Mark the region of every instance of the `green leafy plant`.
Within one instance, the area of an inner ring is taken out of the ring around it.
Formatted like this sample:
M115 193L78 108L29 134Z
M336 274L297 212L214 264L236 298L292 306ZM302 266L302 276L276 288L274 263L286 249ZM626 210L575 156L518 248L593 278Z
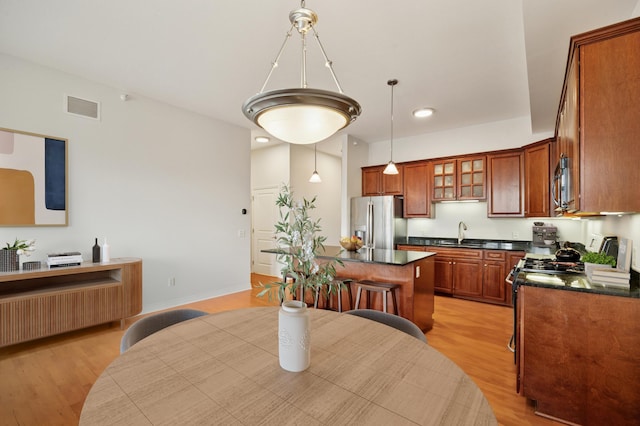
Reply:
M277 260L284 265L281 271L283 281L262 284L258 285L264 289L258 293L259 298L267 294L272 297L273 293L272 289L277 288L278 300L283 301L290 295L297 295L300 289L303 295L306 290L329 292L333 292L345 285L335 281L336 269L336 264L343 265L342 261L338 259L328 259L318 264L317 254L324 251L325 236L320 235L321 230L320 219L315 220L311 218L310 211L316 208L315 203L317 196L310 200L304 198L300 201L296 201L291 190L288 185L283 185L276 201L279 211L279 220L275 225L277 248Z
M18 255L23 255L30 256L31 252L35 250L35 240L19 240L16 238L13 244L7 243L5 247L2 248L2 250L16 250Z
M590 252L586 252L581 258L582 262L587 263L601 264L610 265L614 268L616 265L616 259L612 256L607 255L602 253Z

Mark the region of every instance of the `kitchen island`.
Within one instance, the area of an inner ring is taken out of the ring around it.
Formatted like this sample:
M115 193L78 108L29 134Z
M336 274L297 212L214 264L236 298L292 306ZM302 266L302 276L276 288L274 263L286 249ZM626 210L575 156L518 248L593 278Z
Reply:
M517 318L516 337L517 387L519 393L536 402L536 414L575 424L636 424L640 416L640 357L637 350L640 346L640 294L637 281L637 273L632 273L631 289L619 289L591 283L584 274L548 274L520 272L517 277Z
M399 315L412 321L424 331L430 330L433 325L434 299L434 265L433 258L436 254L431 252L376 249L370 249L362 248L357 251L347 251L338 246L325 246L325 251L318 255L319 260L339 259L344 266L336 265L337 279L348 278L355 280L369 280L399 284L398 301ZM382 297L376 294L371 294L372 309L382 310ZM352 284L351 290L355 299L356 284ZM278 250L264 250L264 252L277 254ZM360 307L364 307L363 300Z

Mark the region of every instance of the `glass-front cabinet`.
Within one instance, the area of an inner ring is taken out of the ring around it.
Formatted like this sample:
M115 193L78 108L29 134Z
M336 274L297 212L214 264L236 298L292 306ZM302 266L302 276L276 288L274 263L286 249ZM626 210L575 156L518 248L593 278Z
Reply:
M485 187L485 157L478 158L471 158L458 160L459 170L459 186L458 199L482 199L486 198Z
M433 200L456 200L456 160L449 160L451 161L435 162L433 164L434 175L433 186Z
M456 159L437 160L433 162L433 201L459 200L474 199L486 199L486 169L485 171L486 159L485 155L480 157L467 157Z

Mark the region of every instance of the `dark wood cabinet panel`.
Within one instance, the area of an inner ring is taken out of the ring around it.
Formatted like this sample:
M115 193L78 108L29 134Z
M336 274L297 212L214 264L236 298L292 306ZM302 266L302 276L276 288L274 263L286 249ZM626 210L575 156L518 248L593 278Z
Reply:
M387 175L383 173L386 166L375 166L362 168L362 196L387 195L403 195L403 165L397 164L398 174L396 175Z
M481 260L471 259L454 259L452 272L453 274L453 290L455 295L477 298L481 298L483 294L483 285L482 262Z
M453 259L444 256L436 255L434 262L434 289L442 293L451 294L453 293Z
M580 148L581 210L589 212L594 211L640 211L640 166L640 108L637 101L640 96L640 20L638 20L638 27L635 32L580 46L580 111L581 135Z
M520 217L524 216L524 156L523 151L519 150L515 152L487 156L488 170L488 187L487 208L489 217Z
M498 261L486 260L483 265L483 290L482 297L485 299L501 303L506 303L506 289L504 283L506 275L506 267L504 261Z
M383 169L379 167L373 168L362 168L362 196L379 195L382 193L382 171Z
M551 215L550 180L550 149L551 141L547 140L546 142L526 148L524 152L525 176L525 216L530 217L547 217Z
M640 348L640 324L637 320L637 314L640 309L640 300L634 298L603 295L538 287L522 286L518 293L518 325L519 335L517 344L519 384L519 391L525 396L537 402L537 411L541 414L576 424L636 424L640 414L637 397L640 392L640 371L637 367L637 352L626 348Z
M431 202L430 198L431 188L429 184L430 180L430 163L426 162L404 165L404 217L431 217Z
M551 167L553 171L561 154L568 157L572 169L571 178L573 188L566 211L570 213L588 214L609 211L640 212L640 190L637 186L624 183L640 181L640 168L636 166L640 160L640 110L636 105L640 94L640 17L630 20L572 37L570 44L568 66L557 120L556 135L557 141ZM557 199L556 190L551 194Z

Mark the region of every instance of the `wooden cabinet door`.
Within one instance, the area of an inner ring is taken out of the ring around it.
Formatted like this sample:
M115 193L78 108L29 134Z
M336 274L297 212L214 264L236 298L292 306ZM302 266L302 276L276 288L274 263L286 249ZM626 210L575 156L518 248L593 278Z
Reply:
M433 172L433 201L451 200L455 200L457 197L456 182L456 161L452 159L453 160L438 161L432 162Z
M478 298L482 297L483 292L482 287L483 276L482 271L482 261L474 259L453 259L453 294L460 296L464 296Z
M362 168L362 196L389 195L403 195L403 165L396 165L399 173L396 175L385 175L383 172L386 166L375 166Z
M383 195L403 195L403 179L404 165L395 164L398 170L398 175L387 175L382 172L386 166L381 168L380 172L382 180L382 191Z
M436 255L434 259L434 290L442 293L451 294L453 293L453 262L452 258L444 257L446 256Z
M486 199L486 160L484 156L457 159L457 175L458 179L457 196L458 200L475 199Z
M525 217L547 217L551 215L550 202L551 202L550 193L550 148L551 142L549 140L541 144L537 144L525 149L524 154L525 176Z
M420 162L420 163L405 165L404 168L404 217L431 217L430 184L429 186L430 170L430 164L427 162Z
M505 279L507 272L506 262L507 256L507 251L491 250L485 250L484 254L483 271L483 299L502 304L506 304L507 300L506 296Z
M524 158L523 151L519 150L514 152L494 155L489 155L487 159L488 165L488 200L487 204L488 212L488 217L524 217Z
M496 261L485 261L483 268L483 297L484 299L504 304L506 303L506 293L505 278L507 274L505 264L504 262Z
M382 167L373 167L369 168L362 168L362 196L381 195L382 193Z
M580 47L580 130L581 134L580 147L580 177L581 187L580 210L587 212L616 211L629 212L640 212L640 109L638 102L640 95L640 24L636 23L635 32L622 35L587 44Z

